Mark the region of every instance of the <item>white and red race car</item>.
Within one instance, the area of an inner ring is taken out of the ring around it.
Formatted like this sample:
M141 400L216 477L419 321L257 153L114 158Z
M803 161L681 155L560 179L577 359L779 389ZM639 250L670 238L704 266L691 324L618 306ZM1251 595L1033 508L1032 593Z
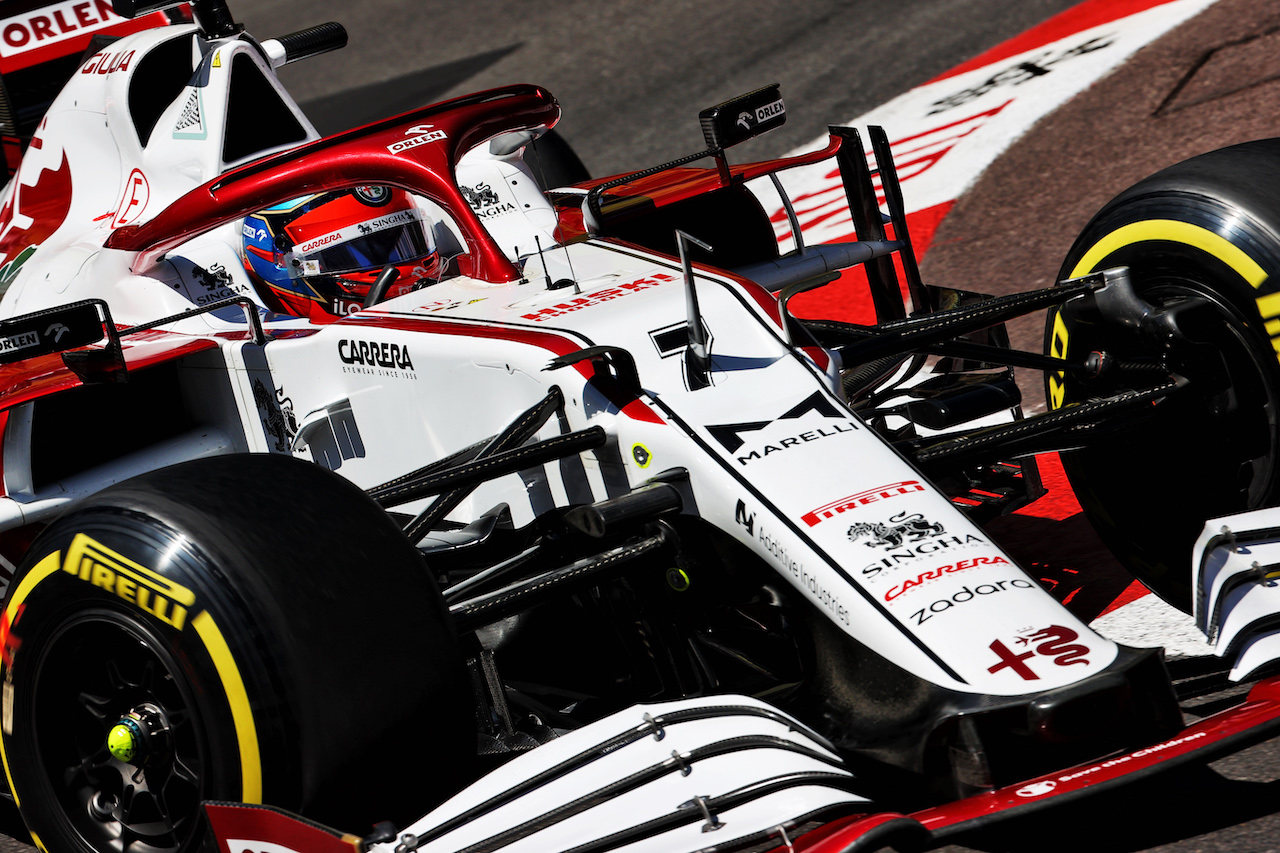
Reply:
M708 150L656 168L543 193L521 156L560 116L548 91L522 84L452 100L322 139L276 80L273 68L340 44L336 24L261 43L242 32L221 0L196 0L193 23L137 31L86 59L42 119L0 207L0 424L4 439L0 553L10 574L0 626L0 742L9 788L35 841L48 852L196 850L211 831L225 853L339 850L862 850L897 842L929 843L990 820L1101 791L1160 768L1237 749L1280 728L1280 680L1263 680L1217 715L1186 722L1158 650L1126 649L1091 631L1023 572L979 524L1039 495L1034 453L1061 449L1094 521L1140 578L1195 613L1242 680L1279 658L1275 628L1276 358L1268 339L1280 238L1267 188L1280 185L1275 142L1228 150L1171 169L1121 196L1082 234L1059 287L994 300L920 283L885 134L871 128L874 175L857 131L834 127L825 150L766 163L730 164L727 149L786 120L776 85L703 111ZM788 205L778 173L827 160L841 176L860 239L811 247L777 239L767 210ZM880 321L871 326L793 317L789 300L860 268ZM1009 350L1003 320L1050 306L1049 356ZM1010 365L1045 370L1053 413L1024 420ZM1188 429L1205 437L1202 459L1174 451ZM122 17L153 14L169 4L115 1Z

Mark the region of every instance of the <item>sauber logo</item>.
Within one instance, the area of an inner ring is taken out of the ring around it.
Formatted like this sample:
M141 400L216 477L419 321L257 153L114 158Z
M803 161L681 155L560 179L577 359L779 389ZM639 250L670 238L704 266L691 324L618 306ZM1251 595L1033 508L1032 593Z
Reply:
M396 344L349 340L344 339L338 342L338 352L341 360L347 364L355 364L402 370L413 370L414 367L407 347L402 347Z
M447 138L446 132L433 129L434 125L428 124L414 126L404 132L406 136L412 135L411 138L397 142L386 147L390 153L399 153L430 142L443 140Z
M69 547L62 571L112 593L178 630L182 630L190 607L195 603L196 597L190 590L113 551L85 534L76 535Z
M803 515L802 519L808 526L812 527L834 516L859 507L898 496L926 490L919 481L911 480L893 483L860 492L837 500L815 509Z
M0 57L9 57L79 36L126 21L123 17L116 15L109 0L70 0L45 7L36 12L8 19L0 27Z

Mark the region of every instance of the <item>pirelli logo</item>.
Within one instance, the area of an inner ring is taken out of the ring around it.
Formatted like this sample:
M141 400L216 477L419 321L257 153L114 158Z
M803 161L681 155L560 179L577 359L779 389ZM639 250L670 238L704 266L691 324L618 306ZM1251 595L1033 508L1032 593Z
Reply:
M179 631L183 629L189 609L195 602L195 595L190 590L115 552L85 534L76 535L69 547L62 570L129 602Z

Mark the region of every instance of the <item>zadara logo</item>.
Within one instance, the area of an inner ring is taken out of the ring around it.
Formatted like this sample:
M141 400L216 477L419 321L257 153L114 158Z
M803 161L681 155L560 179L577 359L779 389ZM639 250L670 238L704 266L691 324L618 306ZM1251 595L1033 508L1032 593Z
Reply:
M433 129L434 125L424 124L415 126L405 131L405 135L411 138L400 141L386 147L389 152L395 154L430 142L443 140L447 138L447 134L443 131Z

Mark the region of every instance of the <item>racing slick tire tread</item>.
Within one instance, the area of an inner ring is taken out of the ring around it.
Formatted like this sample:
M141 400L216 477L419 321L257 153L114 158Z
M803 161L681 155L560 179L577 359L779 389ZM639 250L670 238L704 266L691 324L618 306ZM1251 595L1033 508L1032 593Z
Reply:
M419 555L390 518L354 485L311 463L269 453L200 459L149 473L107 489L82 502L51 525L33 545L9 589L0 630L3 641L3 720L0 737L8 780L28 829L52 851L115 850L133 834L156 849L196 850L202 842L201 800L216 799L270 803L354 832L365 832L376 820L412 820L470 780L475 728L460 653L439 592ZM127 764L107 752L107 732L130 709L158 707L169 731L148 741L151 751Z
M1237 411L1224 417L1208 413L1207 401L1192 394L1164 400L1140 432L1100 438L1084 448L1062 455L1063 465L1085 513L1105 543L1139 580L1175 607L1190 612L1191 548L1206 519L1268 505L1280 498L1277 470L1277 398L1280 394L1280 274L1280 138L1228 147L1176 164L1134 185L1107 204L1084 229L1065 259L1059 280L1126 265L1136 292L1150 304L1169 306L1189 296L1209 299L1223 324L1216 340L1229 367ZM1046 325L1046 352L1077 359L1094 350L1112 351L1117 331L1082 323L1071 329L1052 310ZM1049 373L1045 390L1051 408L1091 395L1089 384Z

